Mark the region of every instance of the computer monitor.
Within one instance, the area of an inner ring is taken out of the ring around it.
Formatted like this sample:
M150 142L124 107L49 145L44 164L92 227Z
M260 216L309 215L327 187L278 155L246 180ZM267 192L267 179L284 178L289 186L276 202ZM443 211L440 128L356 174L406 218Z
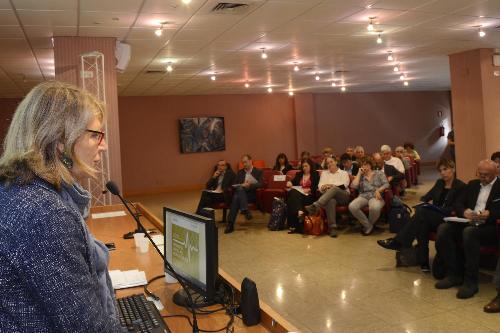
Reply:
M197 215L191 214L164 206L164 252L166 260L169 262L177 274L182 277L187 287L191 289L204 297L206 301L211 301L214 297L216 289L216 283L218 275L218 237L217 228L214 220ZM173 275L171 271L165 266L166 274Z

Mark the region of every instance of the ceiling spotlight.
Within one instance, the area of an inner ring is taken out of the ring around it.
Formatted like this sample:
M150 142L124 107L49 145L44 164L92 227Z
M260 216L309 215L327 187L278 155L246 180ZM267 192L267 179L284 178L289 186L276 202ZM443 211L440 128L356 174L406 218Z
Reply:
M344 86L342 86L341 89L342 92L345 92L346 91L346 87Z
M300 70L299 66L297 65L294 66L294 71L297 72Z
M336 87L336 83L334 82L332 82L331 85L332 87Z
M318 75L316 75L315 78L316 81L319 81L320 80L320 76Z
M212 81L215 81L216 80L216 76L214 75L212 75L211 78Z
M173 70L173 68L169 63L166 68L167 72L172 72Z
M155 30L155 35L159 37L163 35L162 34L163 29L161 28L159 28Z
M245 88L249 88L250 86L248 82L245 83Z
M273 90L270 86L267 90L268 93L272 93L273 91Z
M399 72L399 67L397 64L393 69L394 72Z
M401 79L399 80L404 80L405 79L405 75L403 74L401 74L399 78Z
M380 34L378 34L378 37L376 41L377 41L377 44L382 44L383 41Z
M405 81L403 82L404 86L408 86L409 84L409 82L407 81Z
M288 93L289 96L294 96L294 93L291 89Z
M263 59L267 59L268 57L267 53L265 52L265 48L262 49L261 58Z
M182 3L187 5L188 4L192 3L191 2L191 0L182 0Z
M391 51L389 51L388 54L387 60L389 61L393 61L394 59Z
M486 34L484 30L480 27L478 32L479 36L479 37L483 38L481 37L485 37Z
M373 18L370 18L369 23L367 27L368 32L369 31L373 31L374 29L373 22Z

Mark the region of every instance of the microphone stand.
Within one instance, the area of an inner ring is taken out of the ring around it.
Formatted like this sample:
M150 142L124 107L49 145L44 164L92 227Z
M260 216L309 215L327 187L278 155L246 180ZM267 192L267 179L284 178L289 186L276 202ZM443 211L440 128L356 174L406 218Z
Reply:
M174 269L163 254L161 252L157 245L154 242L150 235L149 235L137 216L133 213L126 202L126 200L121 196L119 192L115 193L120 199L125 206L136 222L139 230L144 232L145 236L149 239L153 246L164 261L165 264L172 274L178 281L188 297L190 308L193 318L193 333L199 333L199 329L197 323L196 312L191 294L188 289L184 282L182 277L177 274Z

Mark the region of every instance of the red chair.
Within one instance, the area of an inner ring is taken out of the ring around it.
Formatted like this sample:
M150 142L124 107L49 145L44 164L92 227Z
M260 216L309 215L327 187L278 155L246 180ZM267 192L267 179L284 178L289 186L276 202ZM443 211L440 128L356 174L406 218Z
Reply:
M299 165L300 161L298 160L291 160L289 161L290 165L292 165L293 168L297 168Z
M278 171L273 171L268 181L266 188L262 190L261 199L261 207L264 212L271 213L272 211L272 205L274 197L285 198L286 196L286 182L287 184L286 176L284 176ZM279 180L274 176L282 176ZM281 178L285 178L282 181Z
M293 169L295 170L291 170L287 172L286 176L286 180L288 181L292 181L295 177L297 173L301 171L302 170L297 170Z
M266 165L264 160L252 160L252 164L255 168L262 169L266 168ZM243 165L241 161L239 161L237 166L237 170L241 170L243 167Z

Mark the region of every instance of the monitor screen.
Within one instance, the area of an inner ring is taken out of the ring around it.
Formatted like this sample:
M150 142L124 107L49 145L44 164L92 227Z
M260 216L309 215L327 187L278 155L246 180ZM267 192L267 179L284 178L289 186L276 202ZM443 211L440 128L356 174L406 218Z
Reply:
M164 243L166 260L170 263L178 275L182 277L190 288L208 297L212 294L215 287L215 278L218 270L217 231L214 221L197 215L191 214L165 207L164 210L164 233L165 239Z

